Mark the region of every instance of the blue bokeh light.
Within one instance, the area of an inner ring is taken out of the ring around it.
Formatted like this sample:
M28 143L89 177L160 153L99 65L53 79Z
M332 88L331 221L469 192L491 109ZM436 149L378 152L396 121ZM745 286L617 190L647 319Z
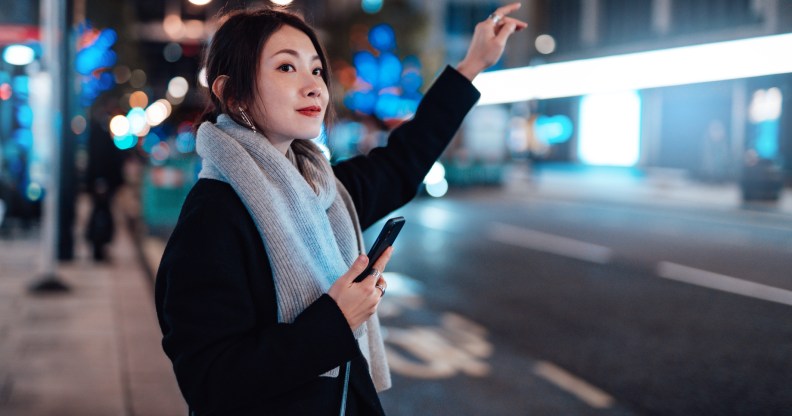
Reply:
M175 143L176 150L182 153L189 153L195 150L195 135L191 131L187 131L178 134L176 138Z
M137 136L130 134L122 136L114 136L113 140L116 147L122 150L126 150L132 148L137 144L138 138Z
M113 29L104 29L99 34L94 43L78 51L75 60L75 65L77 72L83 75L90 75L96 70L113 66L117 60L116 53L109 48L115 43L117 36Z
M390 52L396 48L396 39L394 29L389 25L384 23L375 26L369 31L368 38L371 45L380 52Z
M149 132L144 138L142 144L142 149L147 153L151 153L153 147L159 143L162 139L154 132Z
M19 75L13 77L12 82L12 89L14 92L14 96L21 100L26 100L29 95L29 77L26 75Z
M361 6L364 11L369 14L373 14L379 12L382 8L383 4L383 0L362 0Z
M366 82L375 87L378 83L378 64L377 59L374 55L367 51L356 52L353 58L353 62L359 77Z
M570 118L564 115L548 116L542 115L537 118L534 125L534 132L539 140L550 145L563 143L569 140L573 133L573 124Z
M394 54L387 52L383 52L380 56L378 61L379 65L379 70L378 83L376 86L379 88L385 88L398 85L401 79L402 67L401 61Z
M365 51L357 52L353 57L353 63L358 77L352 91L348 92L344 99L344 104L350 109L359 113L375 116L381 120L404 119L413 115L422 97L419 90L423 83L421 72L421 63L418 57L413 55L406 57L403 62L394 52L396 48L396 38L392 27L386 24L375 25L369 32L368 40L378 55Z
M18 106L16 115L18 124L23 127L27 128L31 128L33 123L33 110L28 104L22 104Z
M14 141L20 148L28 150L32 149L33 143L33 134L31 128L20 128L13 131L12 136Z

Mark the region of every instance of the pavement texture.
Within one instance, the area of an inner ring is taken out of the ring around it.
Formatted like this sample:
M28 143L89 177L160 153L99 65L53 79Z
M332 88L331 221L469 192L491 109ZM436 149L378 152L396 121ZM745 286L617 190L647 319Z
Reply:
M0 239L0 416L88 415L187 415L187 409L179 391L170 364L159 345L161 337L154 310L152 281L142 266L133 240L124 220L125 210L116 206L116 237L110 249L111 263L97 264L90 259L90 252L80 238L76 238L76 260L58 265L56 275L71 290L60 293L33 293L28 288L42 279L39 270L41 246L40 233L35 229ZM81 229L88 206L82 198L78 204L79 218L75 228ZM122 204L130 196L122 192L116 200Z

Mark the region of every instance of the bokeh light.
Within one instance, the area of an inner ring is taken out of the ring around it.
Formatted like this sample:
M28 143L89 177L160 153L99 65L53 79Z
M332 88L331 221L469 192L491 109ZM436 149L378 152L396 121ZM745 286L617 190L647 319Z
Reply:
M138 107L145 108L148 104L149 99L145 92L141 91L135 91L130 95L129 102L129 107Z
M190 131L186 131L178 134L175 141L175 146L177 151L181 153L189 153L195 150L195 138L194 134Z
M31 63L35 57L35 53L33 49L26 45L20 45L11 45L6 48L3 54L3 60L12 65L22 66Z
M126 117L129 123L129 133L140 136L144 134L144 128L148 127L145 110L139 107L133 107L128 113Z
M116 147L122 150L126 150L132 148L137 144L138 138L137 136L130 134L120 136L114 136L113 140Z
M147 79L146 73L142 69L137 69L132 71L131 76L129 81L130 85L134 88L142 88L145 86Z
M170 38L174 39L178 39L183 37L185 29L184 24L180 16L176 14L169 14L164 18L163 23L163 28L166 33Z
M144 138L142 144L142 149L147 153L151 153L154 146L158 144L161 140L157 134L153 132L149 132Z
M32 182L27 185L26 191L26 197L31 201L37 201L42 198L43 193L43 189L39 183Z
M423 181L426 184L435 184L441 182L445 177L445 169L443 165L439 162L435 162Z
M426 184L426 190L429 195L433 197L437 197L438 198L443 196L447 193L449 185L445 178L441 180L442 181L432 184Z
M0 100L5 101L10 99L12 95L12 89L9 83L5 82L7 83L4 83L0 84Z
M169 42L163 49L163 54L164 58L167 62L174 63L178 61L182 56L182 52L183 52L182 48L178 43L174 42Z
M167 142L162 141L154 145L151 152L152 162L162 164L167 160L170 155L170 147Z
M373 14L379 12L382 8L383 4L383 0L362 0L361 5L363 11L369 14Z
M554 38L550 35L546 34L542 34L537 37L535 41L535 46L537 51L542 54L550 54L554 52L556 48L556 43Z
M396 37L393 28L389 25L384 23L375 26L369 31L368 38L371 45L376 49L380 51L391 51L396 48Z
M185 31L184 32L187 37L193 39L201 39L204 34L204 28L205 26L203 21L199 20L188 20L184 22Z
M76 115L78 116L73 117L71 121L71 129L73 133L77 135L81 134L85 131L87 126L87 122L85 118L81 115Z
M177 99L183 98L189 90L189 85L186 79L180 76L175 77L169 81L167 91L170 96Z
M156 126L162 123L170 114L172 110L171 104L166 100L160 99L151 104L145 111L147 123L151 126Z
M121 84L125 83L129 81L131 77L131 71L128 66L120 65L113 68L113 75L117 84Z
M379 56L378 63L379 63L378 67L377 88L383 88L390 87L399 84L402 72L402 64L398 57L389 52L384 52Z
M111 120L109 126L111 133L115 136L124 136L128 134L130 129L130 125L129 121L125 116L121 115L115 115Z

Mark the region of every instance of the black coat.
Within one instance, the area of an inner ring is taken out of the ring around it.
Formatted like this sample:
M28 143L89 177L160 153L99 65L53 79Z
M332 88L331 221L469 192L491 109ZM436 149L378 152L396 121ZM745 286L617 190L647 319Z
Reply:
M344 374L337 378L318 377L323 373L352 360L347 415L379 415L384 413L368 372L367 364L341 311L327 294L321 296L290 324L278 323L275 289L266 249L249 213L230 185L216 180L200 179L187 196L177 224L165 250L156 278L156 304L165 352L172 361L179 386L190 408L199 415L338 415L340 409ZM451 68L447 68L424 97L413 119L392 131L387 146L341 162L332 168L353 198L362 228L366 228L414 197L425 175L450 141L479 94L469 81Z

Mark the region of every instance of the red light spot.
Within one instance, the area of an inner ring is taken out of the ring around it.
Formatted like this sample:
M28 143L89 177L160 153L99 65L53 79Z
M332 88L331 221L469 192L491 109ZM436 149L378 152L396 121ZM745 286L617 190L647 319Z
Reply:
M12 90L10 84L6 83L2 83L4 84L0 84L0 100L4 101L10 99L12 95Z

